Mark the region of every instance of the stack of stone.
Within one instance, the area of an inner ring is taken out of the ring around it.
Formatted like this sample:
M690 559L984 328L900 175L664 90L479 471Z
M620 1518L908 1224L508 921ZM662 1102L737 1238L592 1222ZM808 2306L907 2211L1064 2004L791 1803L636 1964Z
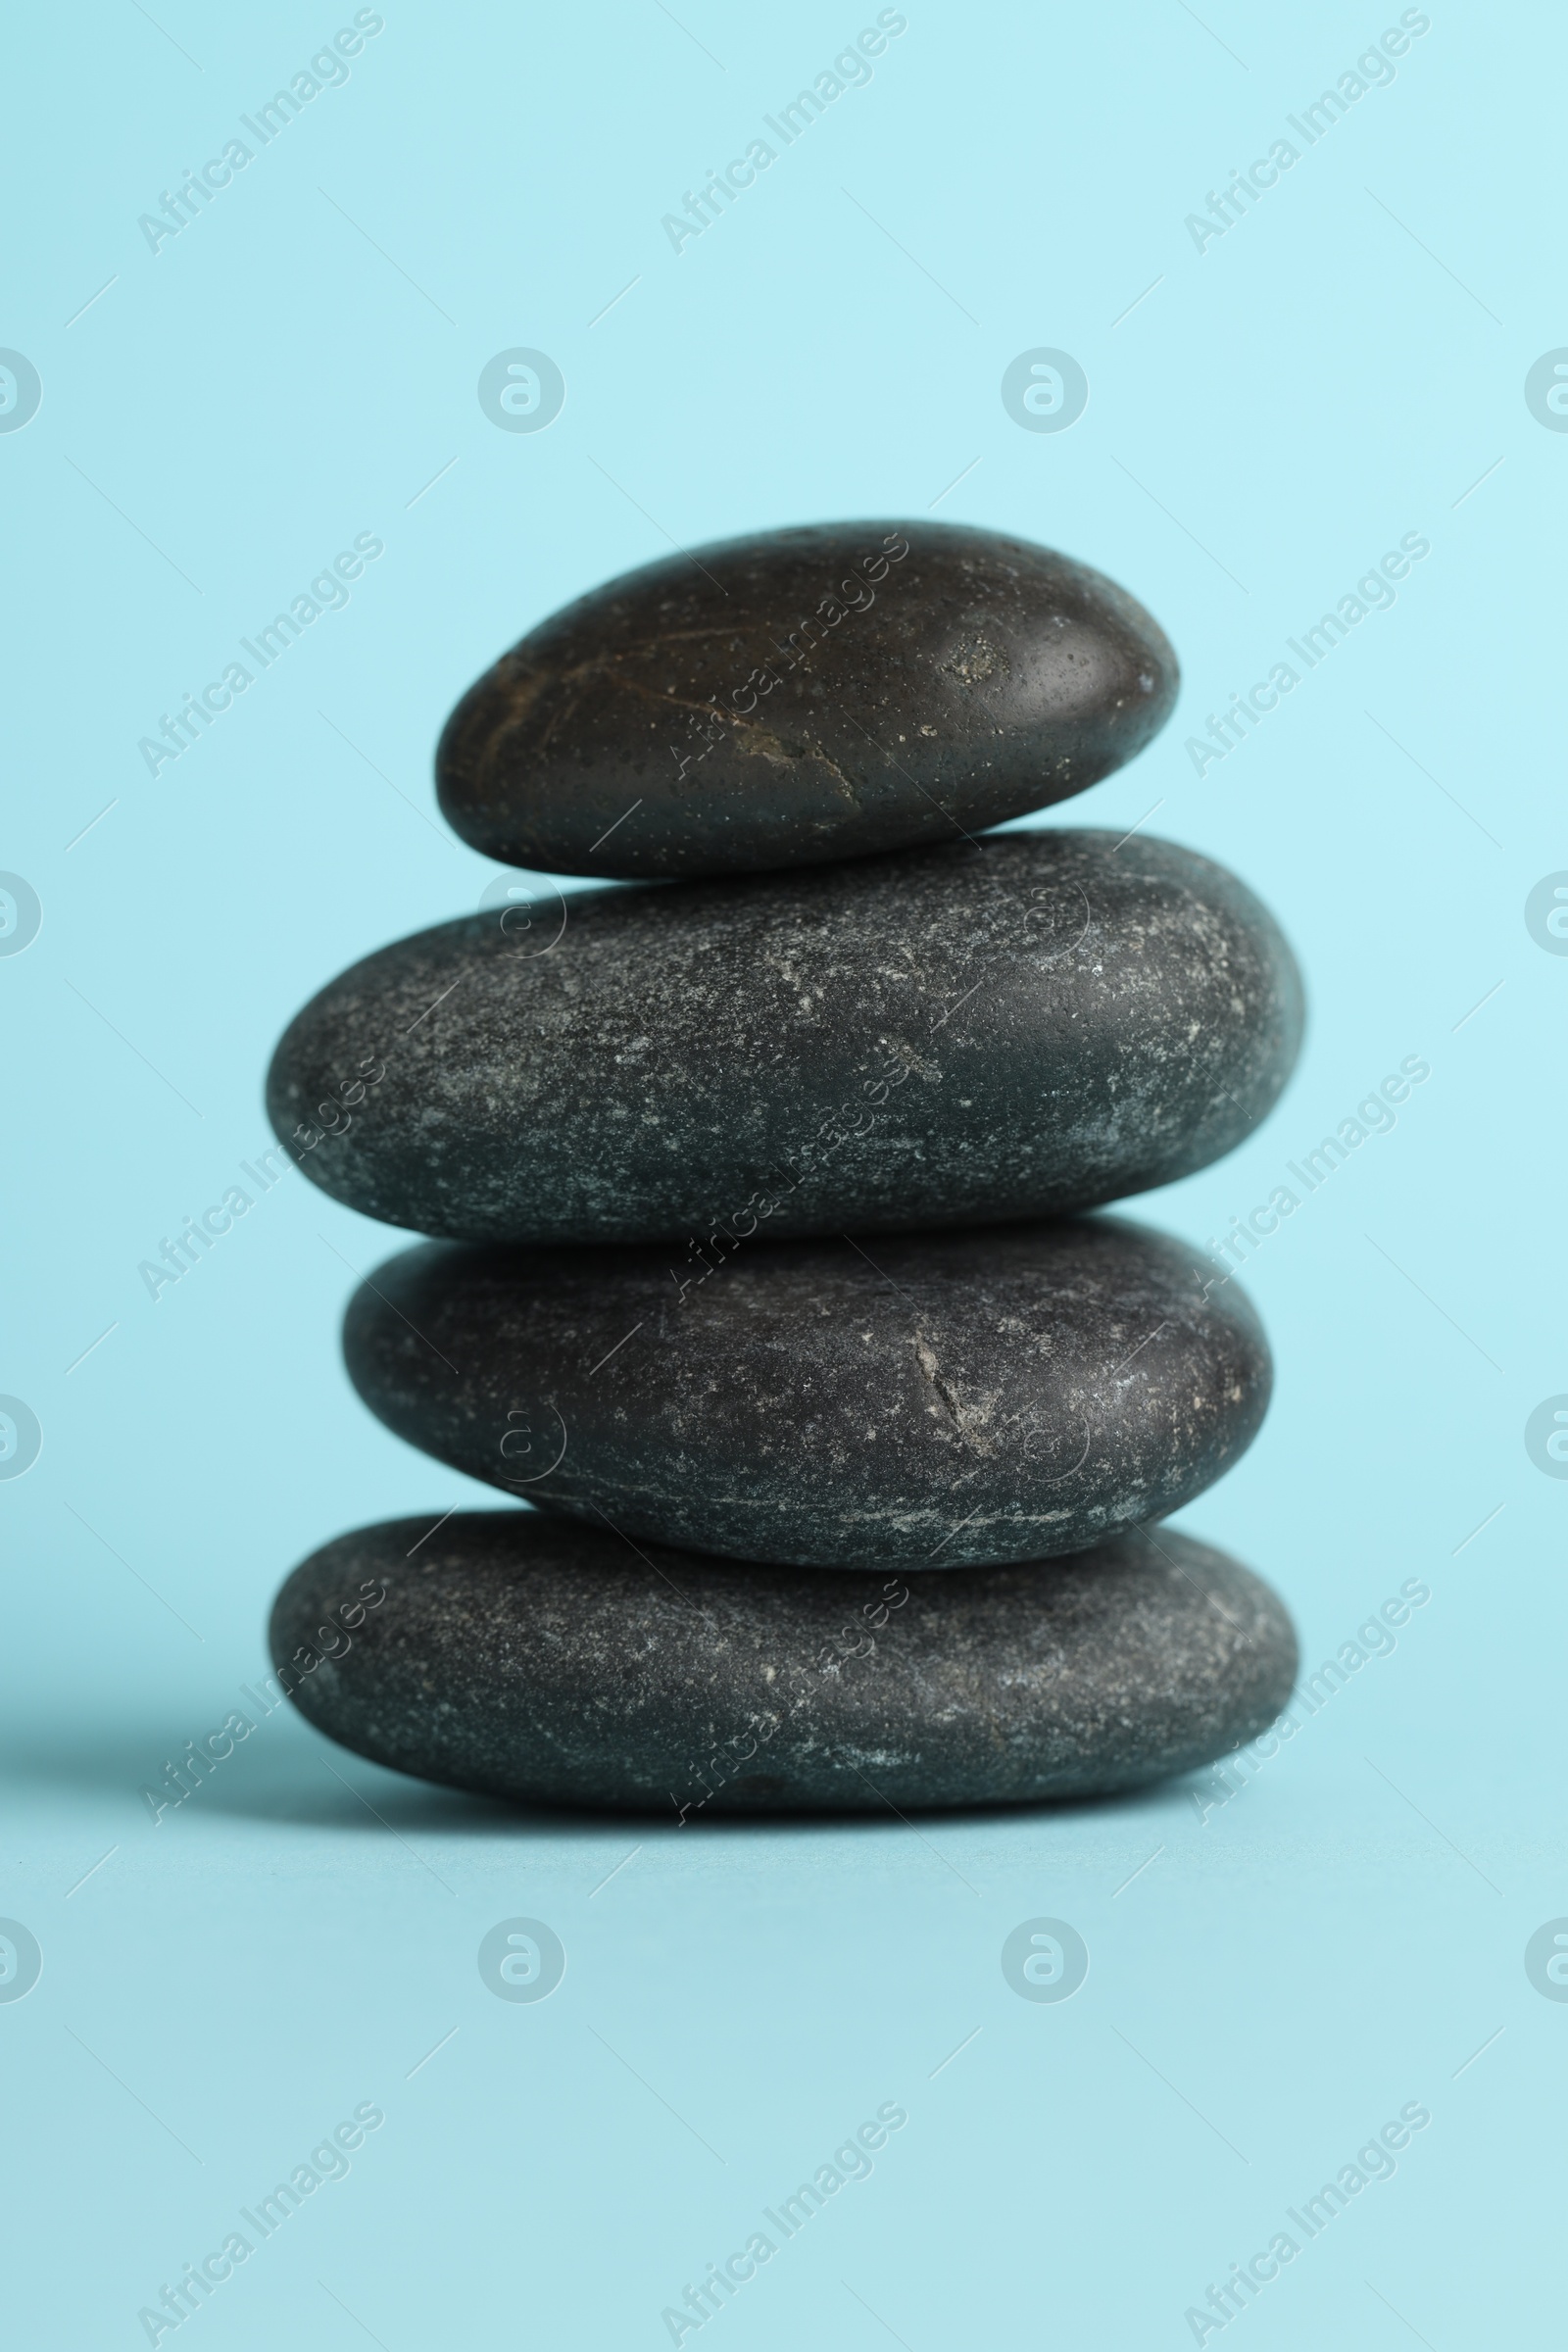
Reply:
M1177 663L1158 625L1110 580L1041 547L977 529L878 523L783 531L658 564L582 598L521 640L459 703L437 754L441 807L466 842L510 865L639 885L564 896L537 879L355 964L294 1019L270 1071L270 1111L311 1176L341 1202L427 1237L366 1281L346 1314L347 1365L371 1411L435 1457L534 1506L385 1523L336 1540L298 1568L275 1603L272 1650L310 1720L347 1746L411 1774L513 1798L699 1813L1021 1801L1124 1788L1211 1761L1268 1725L1293 1685L1295 1638L1279 1598L1245 1567L1161 1524L1239 1457L1266 1409L1270 1359L1251 1306L1201 1253L1141 1224L1078 1213L1193 1172L1234 1146L1271 1106L1298 1051L1302 1003L1292 956L1265 908L1223 867L1139 830L984 831L1088 787L1145 746L1175 701Z

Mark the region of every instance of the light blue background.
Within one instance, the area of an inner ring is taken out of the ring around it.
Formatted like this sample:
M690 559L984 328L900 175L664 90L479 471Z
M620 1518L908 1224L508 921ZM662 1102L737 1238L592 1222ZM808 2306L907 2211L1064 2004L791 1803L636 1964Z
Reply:
M384 32L177 238L152 254L136 222L353 14L111 0L12 23L6 153L13 229L0 336L41 371L42 409L0 446L6 546L3 865L39 892L43 930L1 969L11 1213L0 1378L43 1422L42 1457L5 1486L4 1733L19 1787L0 1850L0 1906L42 1941L42 1981L0 2014L11 2342L78 2347L145 2342L135 2316L362 2101L386 2125L190 2322L206 2345L666 2344L660 2314L886 2100L908 2126L710 2325L731 2348L1191 2343L1183 2315L1409 2100L1433 2123L1234 2324L1261 2348L1537 2341L1554 2293L1567 2012L1526 1982L1525 1939L1567 1907L1559 1737L1567 1492L1526 1457L1526 1416L1568 1383L1560 1235L1562 961L1526 933L1526 893L1568 860L1559 721L1563 438L1526 410L1526 369L1568 337L1559 258L1562 18L1547 7L1433 6L1430 31L1241 222L1200 256L1183 220L1399 18L1396 7L909 5L907 31L714 226L676 256L659 223L876 15L815 0L780 12L634 0L593 11L388 3ZM521 1818L378 1772L276 1714L183 1809L153 1826L136 1792L259 1674L270 1595L297 1557L354 1523L488 1498L381 1431L349 1393L335 1335L352 1277L394 1244L291 1174L175 1289L151 1301L136 1269L267 1141L259 1085L276 1032L308 994L370 947L474 905L492 872L435 820L429 754L446 709L494 653L566 597L680 544L808 518L934 514L1027 533L1099 564L1147 601L1179 645L1188 684L1159 743L1061 816L1168 834L1228 861L1278 909L1309 976L1310 1041L1280 1110L1241 1152L1140 1210L1200 1242L1256 1201L1405 1054L1432 1079L1258 1253L1250 1278L1280 1367L1272 1417L1244 1464L1184 1519L1279 1584L1315 1666L1409 1577L1432 1600L1223 1810L1184 1788L1058 1812L800 1828ZM149 776L136 743L363 530L386 555L180 761ZM1245 745L1199 779L1183 742L1410 530L1433 552ZM538 2007L494 2000L474 1967L480 1936L515 1913L548 1920L569 1952L564 1984ZM1008 1930L1039 1913L1071 1920L1093 1954L1085 1987L1060 2007L1016 1999L998 1965ZM998 395L1006 363L1039 344L1072 352L1091 379L1088 413L1057 436L1020 431ZM568 393L547 432L498 432L474 395L484 362L514 344L549 352Z

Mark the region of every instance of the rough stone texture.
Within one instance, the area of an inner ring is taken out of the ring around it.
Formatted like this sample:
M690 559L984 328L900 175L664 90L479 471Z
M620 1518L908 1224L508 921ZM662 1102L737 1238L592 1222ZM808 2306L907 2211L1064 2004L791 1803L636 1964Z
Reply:
M1120 1220L1098 1219L950 1234L744 1245L700 1283L657 1250L488 1250L432 1243L395 1257L358 1291L345 1317L345 1358L361 1397L398 1434L470 1475L629 1535L732 1557L817 1567L941 1569L1064 1554L1189 1502L1239 1456L1261 1423L1271 1379L1265 1341L1246 1298L1183 1244Z
M1293 1064L1301 1033L1301 990L1291 953L1264 907L1225 869L1171 843L1096 831L1041 831L752 880L597 893L453 921L375 953L326 987L294 1020L276 1052L268 1088L271 1118L316 1183L362 1212L416 1230L466 1240L715 1242L763 1226L769 1236L978 1222L1089 1207L1190 1173L1235 1146L1270 1108Z
M1175 654L1152 616L1110 580L1066 557L1010 536L965 526L869 521L778 531L699 549L619 577L562 610L502 658L458 703L437 750L441 808L462 837L491 857L544 870L629 877L741 873L954 839L1077 793L1138 753L1169 715L1179 684Z
M273 1611L270 1648L300 1709L321 1732L377 1762L438 1782L510 1798L646 1810L691 1824L716 1812L863 1811L1039 1800L1125 1789L1207 1763L1266 1729L1290 1694L1298 1658L1290 1618L1268 1586L1223 1554L1167 1529L1130 1532L1067 1563L962 1570L910 1582L874 1573L743 1569L671 1551L634 1550L607 1533L522 1510L397 1521L348 1534L315 1553L286 1581Z

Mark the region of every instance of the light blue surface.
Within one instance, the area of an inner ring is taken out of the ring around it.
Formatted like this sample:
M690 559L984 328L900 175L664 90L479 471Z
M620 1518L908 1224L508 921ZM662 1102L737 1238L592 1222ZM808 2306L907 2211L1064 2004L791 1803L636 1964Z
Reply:
M1526 371L1568 340L1559 269L1561 15L1449 7L1310 149L1287 127L1399 10L910 5L906 31L701 235L675 252L660 221L842 51L875 9L407 7L177 235L153 252L138 222L353 16L111 1L12 23L6 153L15 215L0 336L42 379L38 414L0 441L7 654L0 865L37 892L43 928L1 966L11 1212L0 1387L37 1414L42 1455L0 1494L6 1540L3 1715L20 1789L0 1843L0 1909L39 1939L42 1979L0 2013L11 2344L75 2348L146 2342L138 2316L364 2104L386 2120L220 2287L177 2340L219 2346L665 2345L662 2314L888 2102L909 2119L700 2333L737 2348L1191 2344L1194 2307L1411 2102L1432 2121L1222 2331L1260 2348L1534 2343L1553 2319L1567 2007L1531 1986L1525 1942L1568 1908L1560 1758L1565 1486L1526 1454L1527 1416L1567 1388L1560 1217L1563 960L1526 930L1527 894L1568 865L1559 723L1563 438L1526 407ZM475 904L493 873L435 820L429 752L451 701L499 648L566 597L679 544L819 516L928 514L1020 530L1092 561L1145 599L1179 645L1188 685L1166 735L1062 817L1165 833L1232 863L1279 911L1309 976L1309 1046L1278 1113L1241 1152L1140 1211L1201 1242L1254 1205L1406 1055L1432 1076L1256 1252L1250 1283L1277 1349L1276 1404L1249 1458L1185 1519L1279 1584L1315 1667L1411 1579L1431 1600L1221 1806L1209 1782L1064 1812L782 1829L516 1818L363 1765L280 1712L156 1827L137 1791L256 1681L270 1595L300 1555L354 1523L487 1498L381 1431L349 1393L335 1332L352 1275L396 1244L289 1174L156 1303L136 1271L267 1143L259 1084L276 1032L309 993L370 947ZM151 775L137 745L363 532L385 552L181 758ZM1183 746L1410 532L1432 552L1222 762ZM999 1965L1008 1932L1039 1915L1067 1919L1090 1946L1088 1982L1061 2005L1016 1998ZM548 1922L567 1949L564 1982L541 2004L494 1999L475 1966L481 1936L517 1915ZM517 347L549 355L567 389L548 431L499 431L475 393L485 363ZM1002 404L1008 363L1042 347L1075 357L1091 396L1068 431L1023 431ZM1185 217L1281 136L1304 151L1252 212L1200 252Z

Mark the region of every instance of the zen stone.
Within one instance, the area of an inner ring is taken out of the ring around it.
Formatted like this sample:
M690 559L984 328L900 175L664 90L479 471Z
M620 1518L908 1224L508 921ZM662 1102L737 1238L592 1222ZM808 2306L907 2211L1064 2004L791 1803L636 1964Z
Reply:
M1266 1341L1242 1292L1181 1243L1119 1220L1098 1219L884 1239L743 1244L708 1269L660 1250L491 1250L432 1243L394 1257L356 1293L345 1319L345 1358L362 1399L399 1435L471 1476L630 1536L743 1559L806 1566L938 1570L1065 1554L1186 1504L1240 1456L1262 1421L1271 1379Z
M1178 692L1177 659L1157 623L1114 582L1064 556L1008 535L969 527L872 521L775 531L683 554L615 579L571 604L529 633L466 693L446 725L436 759L442 811L465 840L490 857L539 869L623 878L729 874L952 840L1077 793L1135 756L1165 721Z
M1293 1689L1298 1649L1288 1613L1267 1585L1223 1554L1170 1530L1131 1531L1067 1563L969 1569L908 1582L877 1573L743 1569L667 1550L635 1550L605 1531L516 1510L397 1521L345 1535L312 1555L285 1583L271 1619L271 1654L296 1705L318 1729L358 1753L421 1778L514 1800L651 1810L687 1825L713 1814L817 1808L884 1815L915 1808L1081 1796L1132 1788L1213 1761L1269 1726Z
M738 1238L971 1223L1089 1207L1192 1173L1235 1146L1268 1110L1293 1066L1301 1031L1301 990L1292 955L1267 911L1225 868L1171 843L1096 831L1039 831L758 879L585 894L454 920L375 953L333 981L295 1018L276 1052L268 1088L272 1121L317 1184L368 1216L448 1238L512 1242L659 1240L723 1252Z

